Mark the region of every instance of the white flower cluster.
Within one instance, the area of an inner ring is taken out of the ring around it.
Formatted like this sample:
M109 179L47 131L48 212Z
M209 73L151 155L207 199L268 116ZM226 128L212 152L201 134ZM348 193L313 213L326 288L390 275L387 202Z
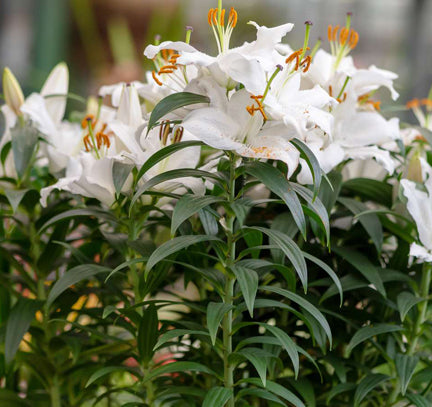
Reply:
M31 121L43 135L45 141L39 151L40 161L47 163L52 174L58 177L58 182L41 190L41 203L46 206L49 194L56 189L95 198L109 206L116 201L116 185L112 169L117 166L131 172L133 168L139 169L147 159L166 145L184 140L199 140L222 153L228 150L248 158L280 160L287 164L289 178L295 176L298 182L305 184L313 183L310 170L291 141L295 138L306 144L316 157L325 174L348 160L375 160L388 174L392 174L400 164L398 144L414 137L404 137L397 118L385 119L380 111L380 104L374 97L379 88L388 88L394 101L398 96L392 84L398 75L372 66L367 69L357 69L350 54L357 44L359 36L351 27L351 15L344 26L328 27L329 53L318 43L310 50L309 43L310 22L306 22L305 42L301 48L294 49L282 41L293 28L293 23L270 28L250 22L256 29L256 40L230 49L230 39L237 22L237 12L232 8L228 13L220 7L209 11L208 22L215 35L218 51L216 56L207 55L190 45L191 28L187 28L186 42L167 41L146 47L144 55L153 61L155 69L147 74L147 82L105 86L100 89L100 96L111 96L111 107L106 106L94 99L90 99L82 123L73 123L64 119L68 86L68 70L64 64L59 64L50 75L41 91L24 98L17 82L9 71L5 72L4 89L7 103L2 107L6 120L6 131L1 140L0 148L11 139L11 129L21 121ZM412 181L402 181L408 201L408 208L419 226L420 238L432 259L432 239L430 233L432 222L431 189L427 183L428 193L416 190ZM140 183L168 170L180 168L195 168L200 164L211 170L218 160L203 162L199 147L191 147L179 151L159 163L143 176ZM209 102L182 107L166 115L155 128L148 129L150 116L155 105L166 97L181 92L187 92L208 97ZM185 178L160 184L159 188L170 191L189 190L203 194L206 185L194 179ZM0 170L2 177L15 177L13 158L8 157ZM431 126L424 114L419 112L420 102L412 104L424 127ZM428 232L422 232L419 212L429 215ZM121 191L128 195L132 185L130 173L121 185ZM413 202L417 200L428 207L423 209Z

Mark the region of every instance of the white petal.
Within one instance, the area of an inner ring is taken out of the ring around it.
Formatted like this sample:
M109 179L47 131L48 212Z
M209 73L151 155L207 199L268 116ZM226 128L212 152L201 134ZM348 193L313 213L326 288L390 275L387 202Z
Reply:
M69 73L67 65L64 63L59 63L50 73L41 90L40 94L45 97L49 95L57 94L64 95L68 95L69 83ZM67 100L67 96L60 96L56 97L50 97L45 99L46 107L54 123L60 122L63 118L65 111Z
M381 149L376 146L365 146L367 147L345 148L346 158L364 160L373 158L390 174L394 173L395 167L395 162L388 151Z
M181 52L181 51L190 52L198 52L195 48L190 45L180 41L175 42L171 41L165 41L158 45L148 45L145 50L144 54L147 58L152 59L163 49L170 49Z
M426 249L426 248L415 243L413 243L410 247L410 255L420 260L420 262L432 262L432 252Z
M141 106L139 99L138 93L134 85L130 84L131 85L124 85L120 100L118 109L117 114L117 119L121 121L125 124L134 128L136 128L142 124L143 120Z
M46 136L50 143L55 136L56 132L56 126L52 119L52 118L47 109L46 101L42 95L36 93L33 93L26 99L24 103L21 107L21 111L28 116L38 129L41 132Z
M394 73L390 71L379 69L373 65L368 69L364 69L358 70L352 78L352 85L356 91L357 95L362 95L378 89L383 86L389 89L393 100L396 100L399 96L398 92L394 89L393 84L393 80L399 77Z

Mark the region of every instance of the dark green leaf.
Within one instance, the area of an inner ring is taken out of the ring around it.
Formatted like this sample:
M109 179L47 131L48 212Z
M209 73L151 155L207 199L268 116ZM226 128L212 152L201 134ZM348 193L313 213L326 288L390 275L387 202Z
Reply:
M138 351L145 366L152 360L154 353L154 348L157 342L159 334L158 326L159 324L157 310L154 304L150 304L143 312L139 325L138 330L137 343Z
M111 271L109 268L98 265L90 264L85 265L80 265L73 268L65 272L53 286L48 296L47 301L47 308L55 301L55 299L71 286L79 282L90 278L100 273L106 273Z
M401 321L403 322L407 314L410 310L413 307L419 303L426 300L423 298L417 297L412 294L413 293L408 292L404 292L400 293L397 298L397 305L400 315Z
M221 240L214 236L202 235L191 235L189 236L180 236L166 242L157 248L151 255L147 263L146 268L146 278L150 271L156 264L169 256L194 244L207 241L219 241Z
M348 345L345 353L349 356L351 352L356 346L365 341L374 337L374 336L386 333L401 331L403 328L399 326L387 324L377 324L373 326L367 326L363 327L356 331L356 332L351 339Z
M109 366L100 369L93 373L88 380L85 386L85 388L89 386L100 378L105 376L114 372L129 372L134 375L138 377L142 377L141 376L140 372L136 369L130 367L124 366Z
M287 405L283 402L276 396L272 393L264 389L254 388L247 388L239 391L238 396L239 399L241 399L245 396L251 396L255 399L257 398L265 400L268 400L279 405L287 407Z
M203 196L186 194L179 199L176 204L173 212L171 224L171 235L174 236L179 226L186 220L193 215L199 212L199 211L207 206L217 202L221 202L223 200L221 197L211 196Z
M161 346L175 338L186 335L196 335L209 336L209 333L205 331L194 330L188 329L171 329L166 332L162 335L160 337L158 341L155 345L154 348L155 350L161 347Z
M257 161L246 164L246 172L256 178L269 188L272 192L281 198L286 204L291 212L296 223L302 235L306 238L306 222L301 204L291 185L281 171L267 163Z
M14 159L15 167L17 173L19 178L23 177L31 161L35 148L37 142L39 137L39 133L37 129L29 126L22 127L18 123L15 127L10 130L11 134L12 147Z
M144 377L143 382L144 383L158 376L173 373L182 372L180 373L191 372L197 372L206 373L214 376L218 376L215 372L206 366L202 364L194 362L174 362L155 368L148 374Z
M397 354L395 359L395 363L397 372L400 379L401 387L401 391L402 395L405 395L407 389L416 368L419 361L419 358L416 356L411 356L403 354Z
M336 396L345 392L351 391L357 387L354 383L340 383L331 389L327 396L326 404L329 405L330 401Z
M392 186L385 182L372 179L368 178L353 178L343 183L343 188L359 196L365 200L370 200L374 202L377 202L388 207L392 207Z
M14 358L20 343L24 335L27 331L34 317L35 313L41 306L41 302L22 297L21 296L11 311L6 325L5 342L5 346L4 350L5 354L5 361L8 365Z
M354 395L354 407L359 407L361 403L366 396L370 394L373 389L385 381L389 380L389 376L382 374L369 374L360 382L358 386Z
M422 396L418 394L416 394L410 393L412 394L408 394L407 397L416 407L430 407L431 403L429 400Z
M217 333L220 324L222 320L226 313L233 309L232 305L221 303L209 302L207 309L207 324L212 343L214 345L215 345Z
M250 315L253 318L254 303L258 287L259 279L258 274L252 269L247 268L237 265L231 268L237 279L246 304Z
M129 164L117 161L114 161L112 169L112 174L114 186L117 194L119 194L121 191L128 177L132 172L133 167L134 169L134 164Z
M266 352L258 348L245 348L235 353L242 356L248 360L255 368L261 380L263 387L266 387L266 381L267 361Z
M214 387L209 390L203 402L202 407L224 407L227 402L232 396L233 392L227 388L219 387Z
M29 190L27 189L20 190L6 189L5 187L4 191L4 195L5 194L13 210L13 213L15 213L21 201L25 195Z
M163 99L156 105L152 111L149 121L148 126L148 132L156 125L159 120L169 113L179 108L189 105L201 103L210 103L210 99L206 96L201 95L188 92L178 92L168 96Z

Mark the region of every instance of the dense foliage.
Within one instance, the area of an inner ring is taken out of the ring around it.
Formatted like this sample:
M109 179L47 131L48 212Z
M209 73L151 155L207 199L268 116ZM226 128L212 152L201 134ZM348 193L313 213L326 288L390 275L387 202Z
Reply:
M225 12L220 1L218 7L209 11L208 20L217 42L218 56L209 56L191 47L192 28L186 27L186 41L167 41L148 46L144 52L156 65L146 81L102 87L99 98L84 99L68 91L68 69L63 63L54 68L41 91L25 98L11 70L4 69L0 152L0 268L0 406L229 406L380 406L429 406L432 401L431 329L429 319L432 249L432 183L430 117L432 96L409 102L421 126L402 125L396 117L384 117L376 93L384 86L396 100L395 74L374 67L358 70L349 54L360 40L348 14L345 27L328 27L329 54L319 44L309 48L310 21L305 23L305 42L296 51L282 41L293 24L270 28L251 23L257 30L257 41L230 49L230 37L237 23L237 11Z

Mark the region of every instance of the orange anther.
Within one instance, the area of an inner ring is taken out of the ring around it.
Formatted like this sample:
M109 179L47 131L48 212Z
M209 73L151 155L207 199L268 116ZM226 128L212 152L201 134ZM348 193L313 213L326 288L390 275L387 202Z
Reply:
M332 25L328 25L328 30L327 35L328 33L328 38L329 42L332 42L332 33L333 29Z
M164 60L167 60L168 56L168 51L166 49L162 49L161 52L162 56Z
M163 145L166 145L167 143L168 137L170 133L171 130L169 121L163 121L160 126L160 128L159 137Z
M177 143L180 142L183 136L184 130L184 128L180 126L181 127L177 127L174 133L173 142L173 143Z
M218 25L217 19L218 9L214 8L216 9L213 9L212 17L212 21L215 26L219 26Z
M339 39L339 41L342 46L344 46L345 45L347 41L349 36L349 32L348 28L344 27L340 30Z
M163 84L156 76L156 73L153 69L152 74L152 76L155 82L160 86L164 85Z
M208 23L211 27L212 26L212 22L213 10L215 9L211 8L208 13Z
M254 115L256 109L252 106L247 106L246 109L251 116L255 116Z
M337 27L336 25L333 29L332 36L332 41L336 41L337 37L337 34L340 27L338 24Z
M406 107L409 109L418 108L420 105L420 100L416 98L411 100L406 103Z
M329 93L330 97L333 97L333 89L331 85L329 85Z
M91 151L92 147L93 147L90 140L90 136L87 134L83 139L85 149L87 152Z
M356 31L352 30L351 31L351 32L349 40L349 46L352 50L353 49L357 46L359 39L359 35Z
M306 73L309 69L312 61L312 57L309 55L305 57L301 64L303 67L304 65L303 72Z
M223 27L225 24L225 9L222 9L219 21L220 21L220 25Z
M233 28L236 26L238 17L237 11L232 7L231 7L229 15L228 24L229 25Z

